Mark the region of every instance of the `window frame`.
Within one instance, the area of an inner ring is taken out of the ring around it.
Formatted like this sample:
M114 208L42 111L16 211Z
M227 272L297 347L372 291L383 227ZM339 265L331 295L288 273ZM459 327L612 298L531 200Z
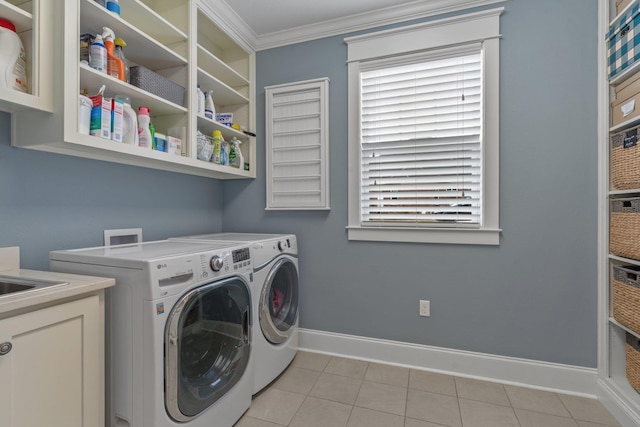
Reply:
M479 12L347 38L348 54L348 121L349 125L348 140L348 222L347 231L349 240L434 243L498 245L501 231L499 227L499 37L499 19L505 8L496 8ZM360 127L360 72L369 62L383 60L390 64L404 62L406 58L431 51L435 52L458 46L481 43L484 109L482 113L483 132L482 141L483 162L482 167L482 224L473 228L463 225L453 227L439 226L435 227L409 224L405 226L374 226L361 224L360 205L361 186Z

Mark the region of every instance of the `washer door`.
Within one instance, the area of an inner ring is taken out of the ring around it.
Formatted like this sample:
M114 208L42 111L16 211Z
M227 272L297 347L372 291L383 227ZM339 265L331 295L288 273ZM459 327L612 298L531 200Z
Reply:
M276 262L269 272L262 289L260 300L260 326L265 339L274 344L280 344L287 340L292 333L298 314L298 272L294 263L285 257Z
M184 422L196 416L213 404L238 382L246 370L250 355L249 331L250 293L248 286L242 279L235 277L192 289L178 301L170 313L165 331L165 403L167 411L174 420Z

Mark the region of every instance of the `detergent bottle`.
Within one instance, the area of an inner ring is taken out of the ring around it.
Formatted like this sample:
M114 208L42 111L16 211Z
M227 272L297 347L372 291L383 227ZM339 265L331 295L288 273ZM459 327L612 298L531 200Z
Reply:
M21 41L12 22L4 18L0 18L0 87L10 88L22 92L27 92L26 57L25 51Z
M137 144L141 147L151 149L153 140L149 126L150 124L150 109L147 107L138 107L138 137L139 143Z
M126 81L124 64L122 60L115 55L115 46L114 42L115 36L114 32L108 27L103 27L103 32L102 36L106 50L107 54L107 72L110 76L115 77L122 81Z
M125 95L116 95L116 99L122 100L124 106L123 111L123 128L122 135L123 133L122 143L138 146L138 123L137 116L131 105L130 97Z

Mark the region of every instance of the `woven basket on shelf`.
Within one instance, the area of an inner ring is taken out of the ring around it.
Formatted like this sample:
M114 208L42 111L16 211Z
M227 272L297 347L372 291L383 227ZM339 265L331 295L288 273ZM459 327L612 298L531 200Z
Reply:
M640 266L624 266L612 265L613 309L613 317L618 322L636 333L640 333Z
M640 126L636 126L626 130L611 134L610 140L611 144L610 154L611 160L611 178L613 187L618 190L636 189L640 187Z
M618 256L633 259L640 260L640 198L628 198L626 199L615 199L611 200L610 215L610 252Z
M636 391L640 392L640 339L629 333L626 333L626 342L625 346L626 358L626 375L630 384Z

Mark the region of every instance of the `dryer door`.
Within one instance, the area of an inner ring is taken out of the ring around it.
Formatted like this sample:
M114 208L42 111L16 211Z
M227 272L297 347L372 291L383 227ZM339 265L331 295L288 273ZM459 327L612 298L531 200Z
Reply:
M265 339L274 344L280 344L287 340L292 333L298 316L298 273L296 265L289 259L281 258L272 267L266 279L261 292L260 303L260 326Z
M213 404L238 382L246 370L250 355L249 331L250 293L248 286L242 279L235 277L193 289L182 297L176 304L169 315L165 332L165 379L166 383L165 404L169 414L175 421L186 422Z

